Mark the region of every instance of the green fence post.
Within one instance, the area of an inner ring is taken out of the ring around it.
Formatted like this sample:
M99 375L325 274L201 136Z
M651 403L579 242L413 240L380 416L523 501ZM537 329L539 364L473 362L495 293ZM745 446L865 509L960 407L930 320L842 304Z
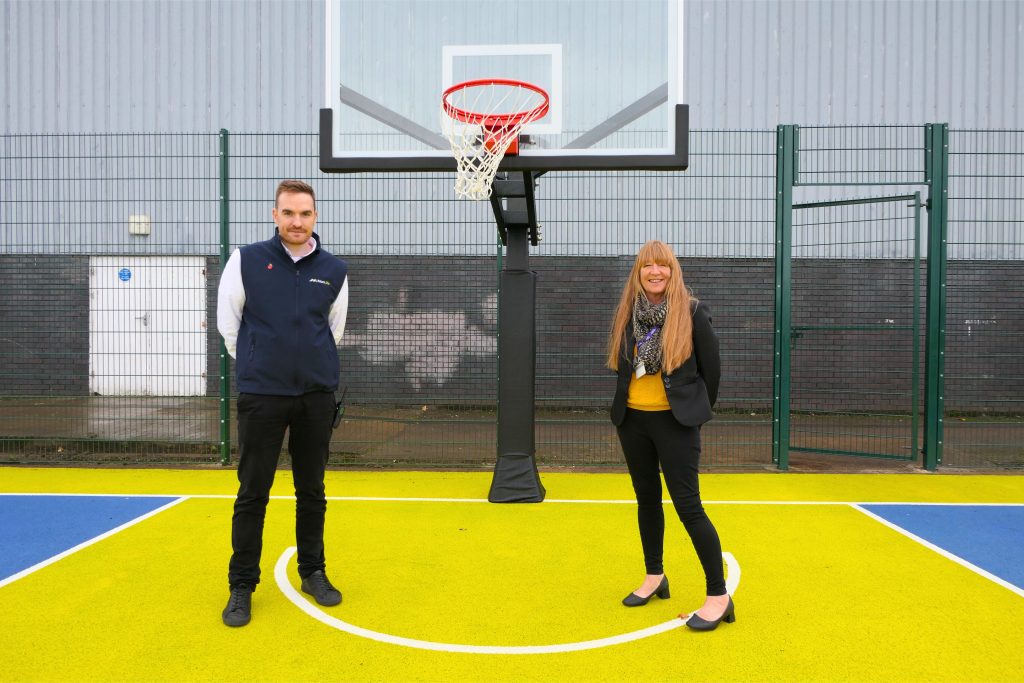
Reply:
M914 249L913 272L913 294L912 349L913 359L912 363L911 408L911 457L916 460L918 445L920 441L919 431L921 407L920 400L920 350L921 276L921 224L920 209L923 205L921 201L921 193L917 191L914 195Z
M777 129L775 219L775 324L773 366L773 433L772 458L780 470L788 470L790 386L791 297L792 291L791 265L794 170L796 159L796 125L779 125Z
M925 470L934 471L942 460L944 408L944 359L946 303L948 180L948 124L928 124L925 128L925 177L929 187L928 206L927 269L925 387L925 424L923 452Z
M230 254L229 158L229 131L221 128L220 133L219 203L220 207L220 262L222 273ZM220 341L220 443L221 465L230 465L230 365L229 356L223 339Z

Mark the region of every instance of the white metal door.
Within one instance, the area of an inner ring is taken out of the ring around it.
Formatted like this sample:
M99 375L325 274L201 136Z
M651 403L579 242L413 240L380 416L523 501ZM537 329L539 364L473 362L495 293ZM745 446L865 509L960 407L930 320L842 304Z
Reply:
M123 396L196 396L205 394L206 286L204 258L189 256L103 256L92 258L90 266L90 390L93 394Z

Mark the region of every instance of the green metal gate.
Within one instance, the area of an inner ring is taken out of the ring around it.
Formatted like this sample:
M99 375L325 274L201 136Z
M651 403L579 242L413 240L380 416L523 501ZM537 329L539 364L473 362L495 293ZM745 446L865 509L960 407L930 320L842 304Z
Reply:
M788 427L788 451L797 452L910 460L918 458L920 438L922 283L920 193L906 195L794 204L792 224L789 348L790 355Z
M790 451L813 454L857 456L911 461L920 457L923 468L933 471L942 460L944 420L945 342L949 152L947 124L929 124L924 126L812 127L781 125L777 128L775 226L775 336L773 366L773 463L788 470ZM888 191L880 188L905 187L898 196L857 196ZM836 200L832 194L839 188L850 197ZM805 202L793 202L798 187ZM921 208L926 208L926 225L922 225Z

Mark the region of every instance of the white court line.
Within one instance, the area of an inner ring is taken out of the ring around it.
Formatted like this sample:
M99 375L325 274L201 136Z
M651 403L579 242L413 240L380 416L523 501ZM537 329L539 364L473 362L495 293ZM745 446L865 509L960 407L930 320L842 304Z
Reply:
M188 497L180 497L162 506L133 519L119 526L92 538L49 558L27 568L0 581L0 588L33 573L87 547L107 538L184 501ZM64 494L38 494L42 495L66 495Z
M1024 589L1017 586L938 546L920 537L906 529L862 507L858 504L850 504L850 506L884 525L924 546L946 558L1019 595L1024 597Z
M811 500L803 501L768 500L703 500L702 505L739 505L822 506L886 505L951 506L978 507L988 506L998 507L1011 506L1022 507L1024 503L976 503L966 502L874 501ZM0 492L0 496L51 496L114 497L169 497L199 499L212 499L235 500L236 494L128 494L121 492L99 493L49 492ZM486 498L353 496L327 496L325 500L343 502L427 502L450 503L490 503ZM544 503L565 504L597 504L636 505L636 499L559 499L545 498ZM294 501L294 495L270 495L270 500ZM667 505L671 504L671 499L663 499L663 504ZM501 505L518 505L517 503Z
M236 494L127 494L122 492L98 493L30 492L8 493L0 492L0 496L51 496L56 495L90 497L175 497L195 499L214 499L235 500ZM487 498L371 496L326 496L326 500L342 502L406 502L449 503L491 503ZM704 500L702 504L723 505L826 505L847 506L856 501L784 501ZM542 502L557 504L597 504L636 505L636 499L557 499L547 498ZM276 495L268 497L271 500L294 501L294 495ZM672 501L666 498L662 502L667 505ZM502 505L519 505L519 503L502 503ZM915 504L913 503L883 503L887 504ZM869 504L883 504L875 501ZM521 503L528 506L533 503Z
M330 615L303 597L288 580L287 569L297 550L294 546L286 549L277 561L275 568L275 580L282 593L294 604L310 616L331 627L357 636L384 643L426 650L478 654L516 655L561 653L593 649L634 641L681 627L686 623L680 618L628 633L599 639L546 645L514 646L453 644L402 637L375 631L354 625ZM741 573L740 566L731 553L723 552L723 557L727 565L727 592L732 596L738 587Z
M954 507L958 506L967 507L1023 507L1024 503L1012 503L1008 502L998 503L980 503L958 502L900 502L876 501L874 502L866 501L851 504L858 505L897 506L949 506Z
M930 505L969 506L1024 506L1024 503L968 503L865 501L822 500L818 501L748 500L703 500L702 505L758 505L799 506L846 506L863 504L876 505ZM395 502L458 503L491 503L485 498L429 497L340 496L327 496L325 500L341 502ZM636 505L636 499L557 499L547 498L542 502L556 504L589 504ZM199 499L235 499L235 494L181 494L182 496ZM294 501L294 495L270 496L271 500ZM533 503L501 503L505 505L533 505ZM662 502L666 505L672 504L671 499L665 498ZM123 494L87 494L91 495L125 495Z
M166 498L170 497L183 498L193 497L188 494L132 494L120 492L106 493L90 493L68 492L59 492L50 491L46 492L0 492L0 496L51 496L74 497L111 497L134 498Z

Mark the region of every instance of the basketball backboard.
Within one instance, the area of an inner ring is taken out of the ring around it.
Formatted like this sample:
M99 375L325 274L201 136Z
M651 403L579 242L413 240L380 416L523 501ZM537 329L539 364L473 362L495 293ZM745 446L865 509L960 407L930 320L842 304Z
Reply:
M456 164L441 125L441 92L456 83L481 78L505 78L530 82L544 89L551 99L548 114L523 128L518 156L505 155L500 167L502 171L685 169L688 162L688 107L682 103L682 72L683 0L326 0L325 106L320 113L320 167L324 172L455 170Z

